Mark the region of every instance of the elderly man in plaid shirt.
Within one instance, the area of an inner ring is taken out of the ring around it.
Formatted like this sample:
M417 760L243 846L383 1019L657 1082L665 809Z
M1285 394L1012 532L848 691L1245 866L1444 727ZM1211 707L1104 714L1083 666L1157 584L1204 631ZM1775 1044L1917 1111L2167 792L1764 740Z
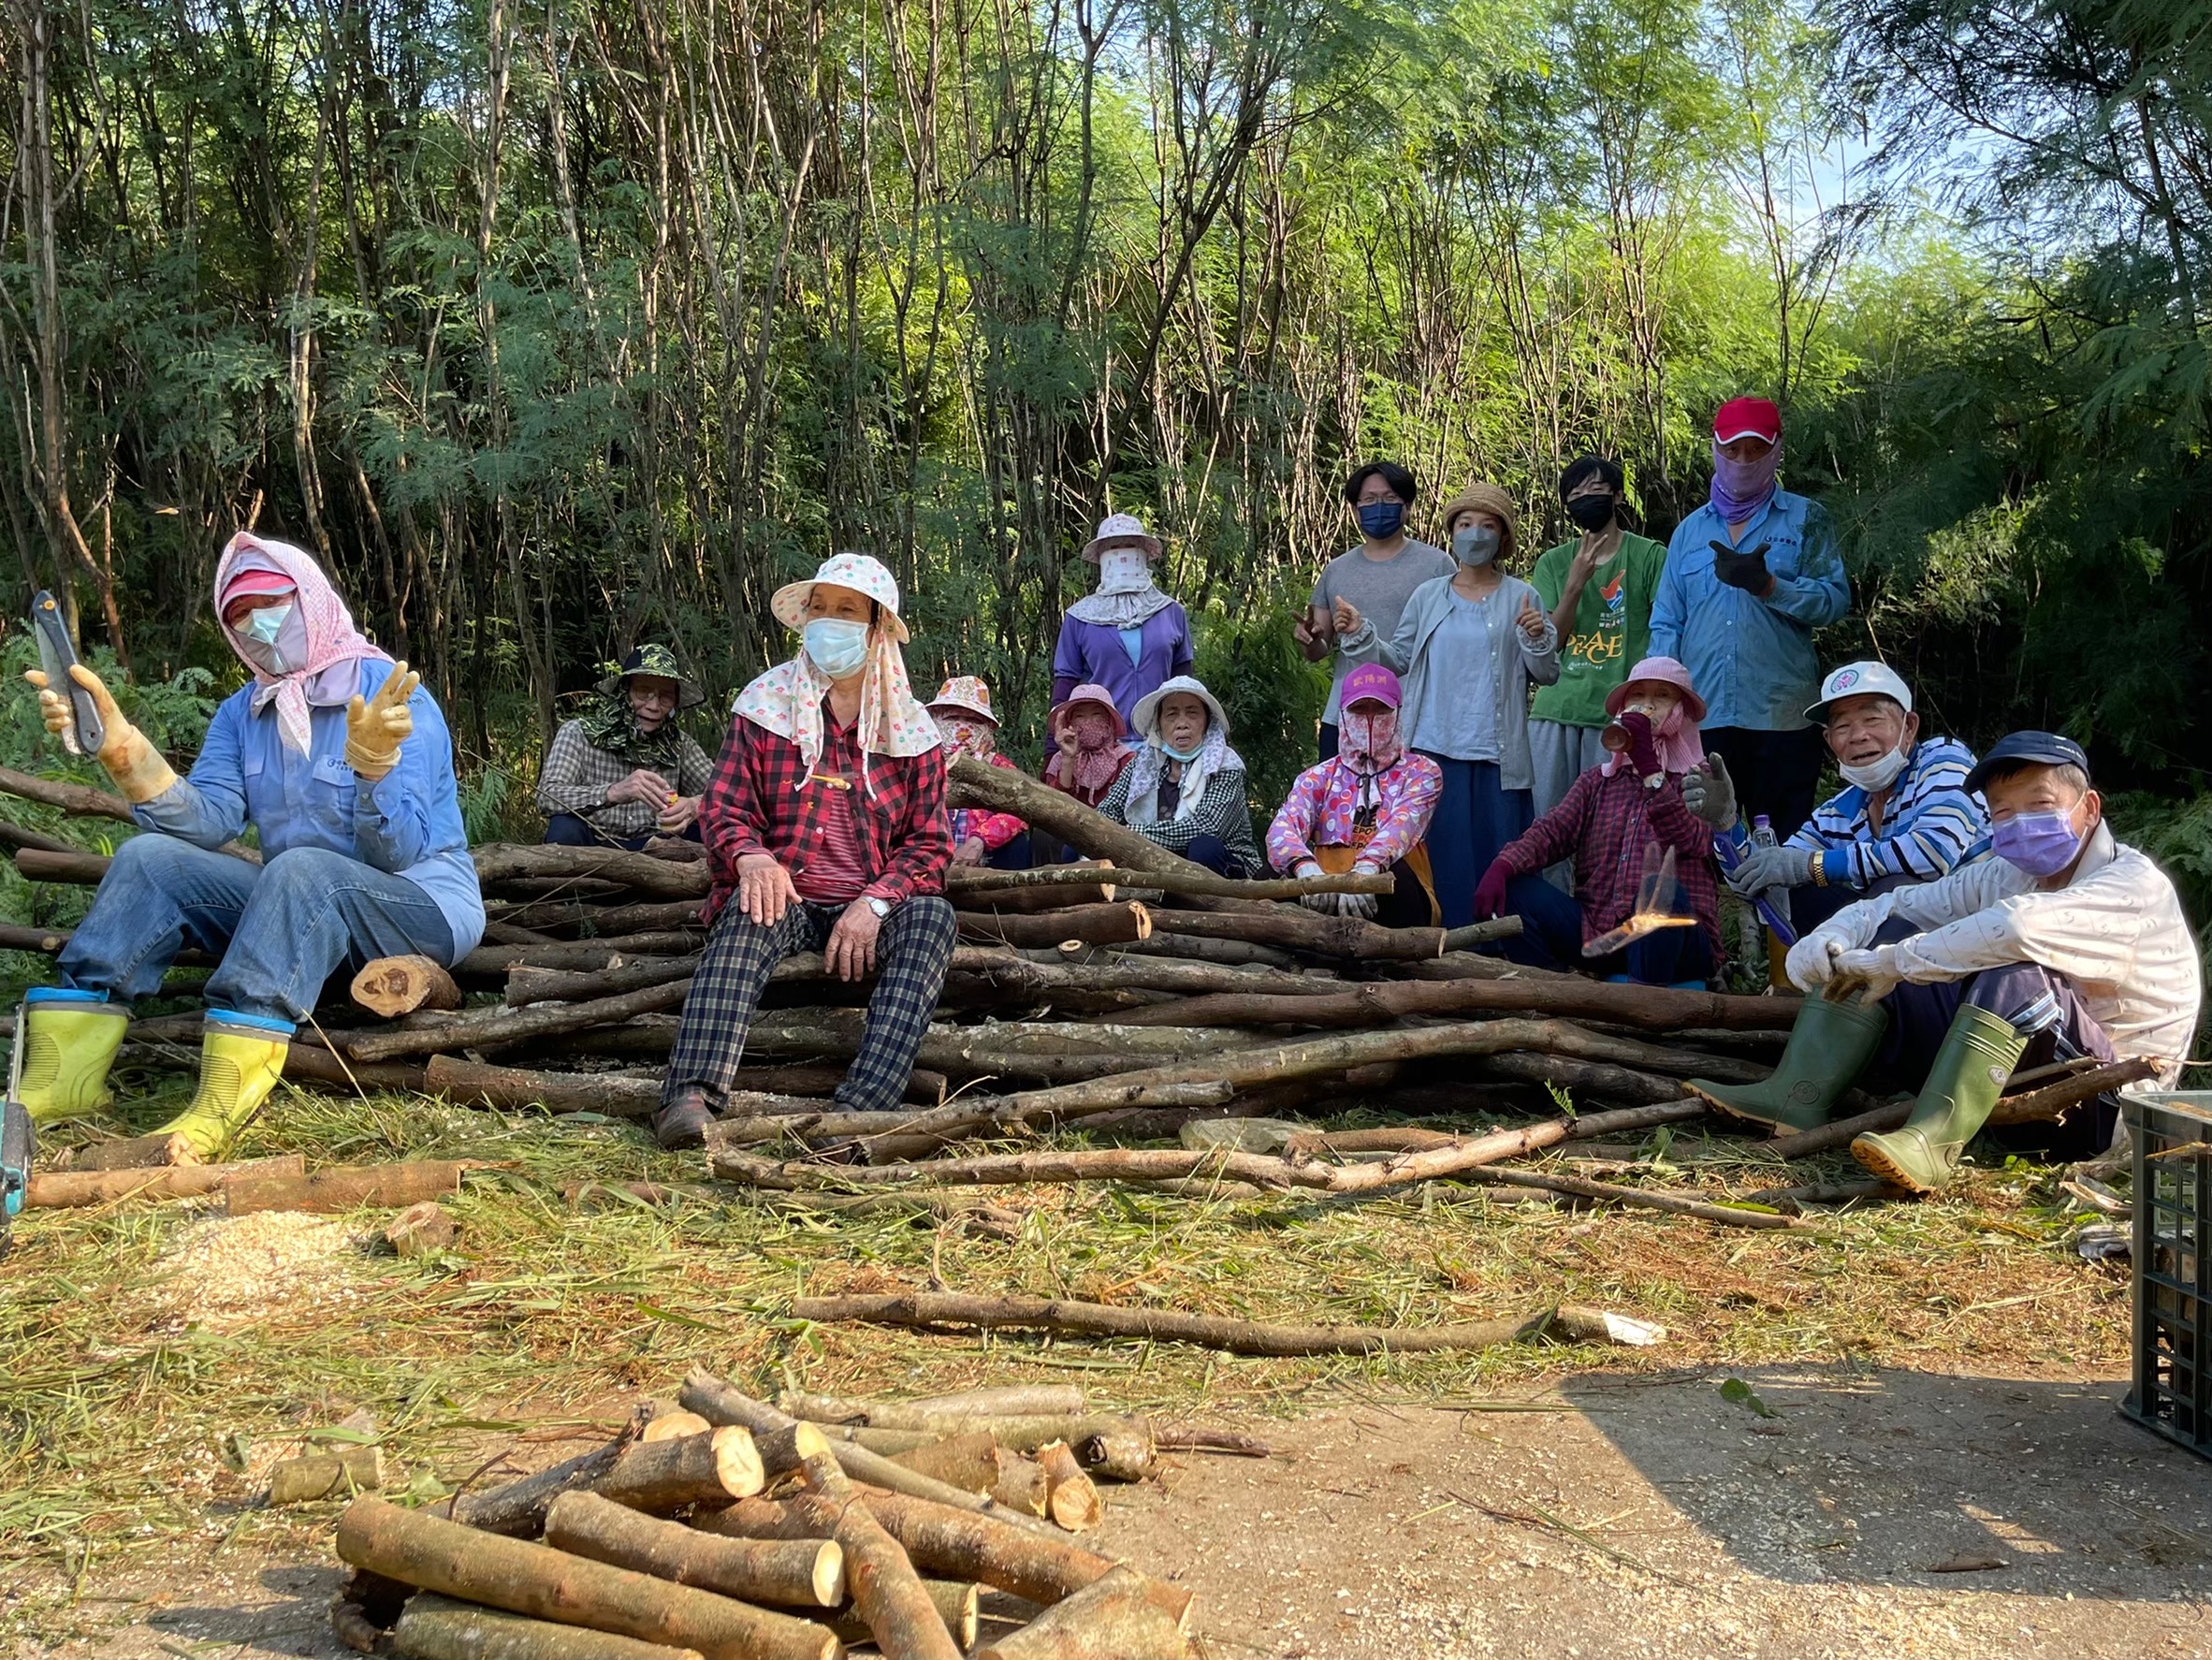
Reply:
M727 1102L749 1025L773 966L794 952L823 950L832 971L850 983L878 973L859 1054L835 1096L848 1111L895 1107L936 1005L955 939L955 917L941 890L952 850L937 724L912 692L899 647L907 638L895 579L876 559L845 552L772 597L773 614L803 635L801 653L753 680L736 699L731 734L700 813L714 881L704 911L712 930L683 1013L653 1128L664 1147L695 1144Z

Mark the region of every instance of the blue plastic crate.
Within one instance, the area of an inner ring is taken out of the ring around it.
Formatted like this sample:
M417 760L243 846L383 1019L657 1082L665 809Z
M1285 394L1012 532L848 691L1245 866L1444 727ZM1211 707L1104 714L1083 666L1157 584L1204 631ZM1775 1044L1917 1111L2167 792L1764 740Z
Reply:
M2133 1206L2133 1380L2122 1409L2129 1418L2204 1456L2212 1457L2212 1092L2163 1092L2122 1097L2132 1143Z

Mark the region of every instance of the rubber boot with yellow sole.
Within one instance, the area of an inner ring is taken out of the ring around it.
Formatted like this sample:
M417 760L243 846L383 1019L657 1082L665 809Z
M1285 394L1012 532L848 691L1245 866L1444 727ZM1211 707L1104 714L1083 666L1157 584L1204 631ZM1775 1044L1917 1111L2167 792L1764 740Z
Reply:
M18 1098L36 1124L50 1124L92 1114L110 1103L106 1081L132 1014L129 1006L107 1002L96 994L60 988L35 988L26 995L23 1024L24 1044Z
M1685 1086L1730 1114L1796 1132L1826 1124L1835 1105L1873 1056L1888 1023L1888 1012L1881 1003L1833 999L1816 994L1804 998L1780 1063L1768 1078L1753 1084L1724 1085L1691 1078Z
M155 1133L184 1135L203 1159L214 1160L259 1110L282 1074L293 1027L288 1023L211 1010L203 1024L203 1057L197 1092L191 1107Z
M2002 1018L1970 1004L1958 1008L1906 1124L1896 1131L1860 1135L1852 1143L1853 1156L1876 1175L1921 1193L1939 1191L1952 1183L1963 1150L1986 1121L2027 1043L2027 1038Z

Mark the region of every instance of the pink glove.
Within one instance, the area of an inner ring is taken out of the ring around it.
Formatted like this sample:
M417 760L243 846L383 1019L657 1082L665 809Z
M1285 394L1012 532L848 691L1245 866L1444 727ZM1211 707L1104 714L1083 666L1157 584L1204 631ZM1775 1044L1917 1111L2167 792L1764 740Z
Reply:
M1508 885L1514 874L1502 860L1492 861L1477 886L1474 900L1474 914L1477 920L1487 920L1502 914L1506 909Z

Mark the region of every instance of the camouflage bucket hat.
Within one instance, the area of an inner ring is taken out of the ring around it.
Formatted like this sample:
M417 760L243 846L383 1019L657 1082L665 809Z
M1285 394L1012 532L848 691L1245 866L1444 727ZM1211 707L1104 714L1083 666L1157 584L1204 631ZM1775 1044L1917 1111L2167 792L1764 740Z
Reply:
M678 709L689 709L704 702L704 691L684 676L673 649L664 644L651 643L634 648L622 662L618 671L599 683L599 691L612 693L633 676L648 676L676 681L678 686Z

